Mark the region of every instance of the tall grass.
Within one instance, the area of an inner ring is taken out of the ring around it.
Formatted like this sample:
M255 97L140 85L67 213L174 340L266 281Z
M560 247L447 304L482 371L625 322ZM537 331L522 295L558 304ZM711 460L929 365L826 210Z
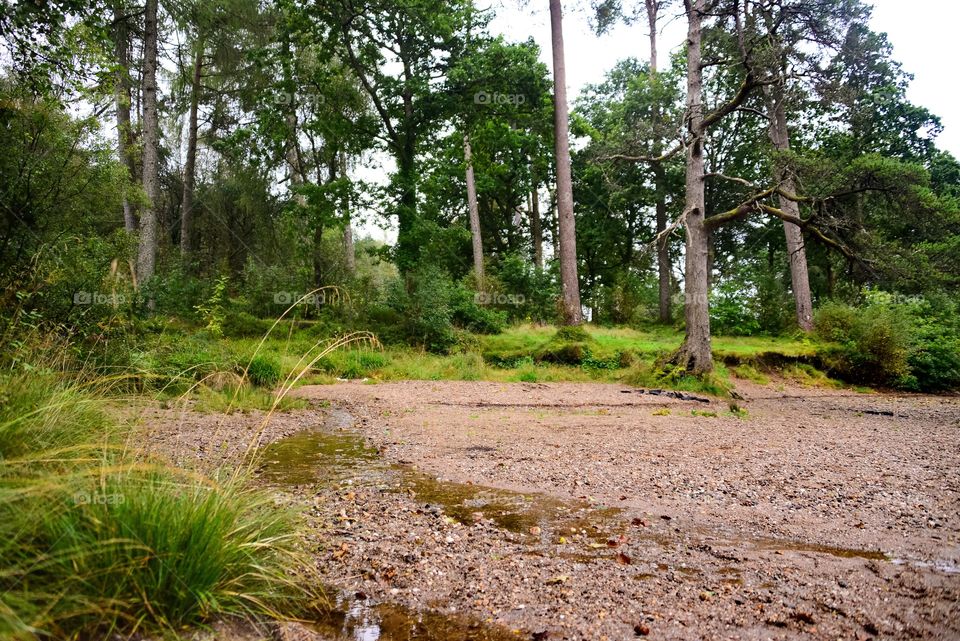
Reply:
M5 372L0 375L0 572L0 638L75 637L170 630L228 614L272 614L303 594L287 575L288 568L301 566L294 540L295 524L292 514L277 508L270 496L249 487L242 475L232 474L209 478L170 468L139 453L129 446L130 433L101 411L100 402L92 393L46 372Z

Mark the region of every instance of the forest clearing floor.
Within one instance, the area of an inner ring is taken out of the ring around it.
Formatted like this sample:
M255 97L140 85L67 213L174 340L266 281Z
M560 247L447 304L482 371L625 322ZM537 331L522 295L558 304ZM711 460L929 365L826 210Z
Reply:
M309 549L325 582L337 588L333 610L312 626L274 629L274 639L423 639L839 639L959 639L960 628L960 398L856 393L837 390L738 383L740 412L720 400L685 400L615 384L405 381L372 385L354 383L299 388L296 394L313 402L315 409L275 415L260 438L264 444L256 478L306 514ZM167 409L147 414L148 443L185 465L228 463L248 446L261 416L201 414Z

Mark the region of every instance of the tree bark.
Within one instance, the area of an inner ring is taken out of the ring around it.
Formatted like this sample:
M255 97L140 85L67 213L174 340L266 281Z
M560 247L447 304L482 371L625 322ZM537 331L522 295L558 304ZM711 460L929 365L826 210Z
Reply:
M118 152L120 161L127 171L127 182L134 182L136 174L136 169L131 150L133 145L131 130L131 85L129 73L129 29L122 2L116 0L113 6L114 18L114 39L117 73L115 92ZM122 199L122 205L125 230L131 234L137 231L138 225L136 214L124 188Z
M202 75L204 41L201 35L197 40L193 69L190 105L188 119L188 135L183 184L183 191L181 208L180 249L182 258L188 258L192 253L195 183L195 171L198 136L198 117L199 97Z
M158 248L158 210L160 198L159 179L159 126L157 108L157 53L158 27L157 22L158 0L146 0L144 30L143 103L143 172L142 183L148 202L141 215L137 267L138 282L142 285L151 279L155 271Z
M702 100L701 27L704 0L685 0L688 23L687 52L687 96L686 103L689 140L686 153L685 208L686 247L685 266L685 309L686 331L685 339L672 362L690 374L697 375L708 373L713 370L708 299L708 254L709 236L704 224L705 200L704 154L704 113Z
M563 310L563 324L568 325L578 325L582 323L582 315L577 268L576 238L569 145L569 130L564 49L562 25L562 10L560 0L550 0L553 69L554 73L555 145L557 180L557 198L560 266Z
M472 151L468 136L464 136L464 155L466 166L466 182L470 229L471 233L473 258L474 271L478 286L482 286L484 278L484 266L483 249L474 172L472 161Z
M783 221L793 291L795 302L797 324L801 330L808 332L813 330L813 315L812 300L803 233L799 226L787 221ZM779 151L786 151L790 149L789 136L782 85L777 85L770 93L768 102L769 128L769 136L775 148ZM792 173L787 166L775 170L774 179L790 194L796 193L796 188ZM779 199L780 207L785 213L796 218L800 217L799 204L781 195Z
M540 217L539 204L539 185L534 175L533 186L530 195L531 203L530 218L531 234L533 249L533 258L536 269L543 270L543 237L542 222Z
M322 217L314 221L313 246L312 258L313 266L313 277L314 285L317 289L326 285L324 273L325 265L322 250L322 246L324 227ZM335 155L328 160L328 185L337 180L338 176L339 157Z
M665 233L667 226L666 197L666 176L662 162L654 161L652 165L654 188L656 196L655 215L657 238L658 289L659 293L658 320L665 325L672 321L671 298L671 281L672 269L667 238ZM650 80L655 84L658 79L657 30L659 4L658 0L645 0L648 20L650 53ZM659 121L659 105L655 105L653 113L653 128L655 139L653 145L653 158L659 157L662 152L662 145L657 128Z
M348 276L352 278L356 272L355 250L350 207L350 197L348 192L344 197L343 202L343 215L344 223L343 242L345 265ZM341 151L339 156L340 164L340 174L342 178L347 178L348 174L348 168L347 155L345 151Z

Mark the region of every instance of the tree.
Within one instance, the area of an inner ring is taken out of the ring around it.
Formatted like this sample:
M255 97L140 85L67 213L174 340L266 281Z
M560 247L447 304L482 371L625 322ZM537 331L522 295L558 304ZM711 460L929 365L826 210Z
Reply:
M113 0L113 36L116 61L115 102L118 157L128 172L128 178L131 183L136 180L136 165L133 155L133 137L131 127L131 100L130 57L129 53L130 41L128 8L123 0ZM126 192L122 203L124 226L128 233L134 233L139 228L134 206Z
M687 38L687 87L686 110L687 125L685 194L683 218L686 235L686 247L684 281L684 295L686 334L678 353L672 358L672 363L681 369L694 375L699 375L713 371L709 314L708 257L709 236L704 221L706 204L705 197L704 141L707 127L703 107L702 25L705 0L685 0L688 27Z
M551 34L554 79L555 139L559 251L563 313L563 322L567 325L579 325L582 321L577 263L576 238L569 146L569 129L566 90L566 78L562 23L562 9L560 0L550 0Z
M157 108L158 4L157 0L146 0L144 31L143 102L143 188L148 200L143 209L140 220L140 232L137 265L137 277L142 286L153 277L156 265L159 238L158 215L161 199L159 176L159 121Z
M660 158L663 151L663 143L658 136L653 143L652 155L654 159L651 164L654 177L654 187L657 195L656 206L656 213L659 319L662 324L672 322L671 301L671 283L672 269L666 232L667 220L666 195L666 174L663 164L664 160ZM650 49L650 75L652 84L656 85L659 81L657 49L658 14L664 2L656 0L645 0L648 22ZM661 116L658 109L654 113L652 130L656 132Z
M345 64L349 66L369 98L382 126L380 137L397 164L391 187L396 201L392 211L398 219L398 233L394 259L402 273L410 270L419 262L420 247L425 242L418 218L418 158L422 145L444 121L443 101L434 83L449 69L449 54L460 47L468 19L477 21L468 0L456 0L439 4L422 0L338 0L315 6L328 24L339 48L343 51Z
M192 253L193 225L193 217L197 147L198 141L198 120L199 100L205 52L204 38L203 34L198 34L196 41L192 68L193 67L188 118L188 131L187 146L183 180L183 193L181 207L180 238L180 251L182 257L189 258Z
M650 106L649 124L642 134L650 148L641 156L625 150L616 155L622 158L628 157L633 162L644 162L650 167L656 197L654 205L655 215L658 292L658 318L661 323L670 323L672 319L672 267L667 230L668 217L666 199L669 188L665 164L670 158L663 156L664 147L668 141L671 124L661 111L667 103L659 67L657 35L659 19L663 12L670 4L670 0L646 0L626 5L608 0L594 0L595 20L595 31L602 33L618 20L631 24L640 13L644 13L647 23L650 54L648 69L652 93L655 97Z
M483 248L478 207L471 146L469 136L464 135L464 146L465 178L466 182L470 229L471 233L474 273L481 288L484 277L484 267Z

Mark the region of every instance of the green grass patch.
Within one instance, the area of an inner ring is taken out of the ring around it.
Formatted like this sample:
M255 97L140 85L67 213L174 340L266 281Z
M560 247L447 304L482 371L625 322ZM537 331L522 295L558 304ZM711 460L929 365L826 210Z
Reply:
M109 420L93 394L46 374L0 374L0 552L0 639L65 638L109 638L114 634L162 634L229 615L265 615L297 605L304 593L287 576L303 563L296 551L294 515L276 507L271 495L250 489L241 475L210 479L168 467L135 451L133 433Z

